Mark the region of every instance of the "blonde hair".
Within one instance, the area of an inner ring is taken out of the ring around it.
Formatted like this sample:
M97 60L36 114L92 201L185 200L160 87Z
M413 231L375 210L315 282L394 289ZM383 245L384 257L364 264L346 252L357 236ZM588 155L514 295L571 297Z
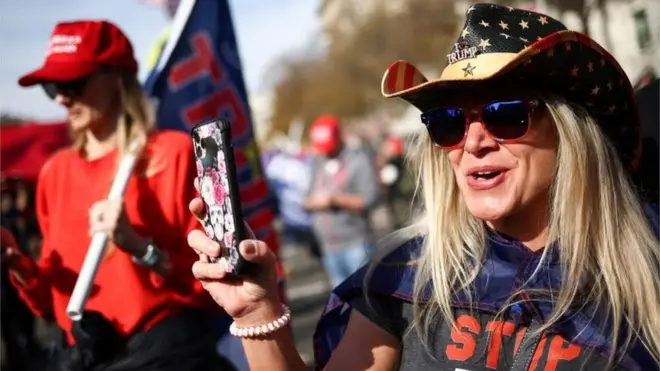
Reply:
M556 241L560 245L561 287L558 292L552 292L553 312L539 331L544 331L557 324L573 304L600 306L612 326L610 335L613 350L627 347L634 340L640 340L656 360L660 360L660 251L657 238L651 229L618 155L595 122L583 109L557 100L549 100L548 110L556 125L559 141L554 181L550 189L551 205L549 212L549 242ZM423 200L418 220L409 227L396 233L385 241L389 250L411 236L423 236L424 243L420 258L415 262L417 270L414 287L414 308L411 329L415 329L427 345L429 336L424 330L429 328L438 314L448 323L455 324L450 301L462 289L469 296L471 285L481 269L486 247L486 230L483 222L471 215L462 199L446 152L434 147L427 135L420 135L411 153L412 169L420 169L417 177L418 189ZM511 296L498 315L502 315L518 298L523 289ZM431 287L433 293L428 303L421 303L422 293ZM590 288L585 300L580 288ZM540 265L548 259L545 248ZM608 360L614 363L615 351Z
M155 163L153 154L149 154L145 149L150 132L155 129L155 112L135 74L128 71L118 71L118 108L119 112L117 126L117 147L116 168L122 156L130 150L135 152L141 160L135 166L134 173L145 175L149 173L149 169ZM74 148L80 151L84 148L86 137L84 132L73 132L73 142ZM105 258L110 257L116 250L115 243L109 243L105 251Z
M137 145L137 150L140 151L146 144L148 135L155 128L155 114L152 106L143 90L141 85L138 80L136 74L128 71L115 71L118 75L118 99L119 111L117 127L117 153L119 158L128 151L129 144L133 142ZM73 132L73 141L74 147L78 150L83 150L86 138L84 132Z

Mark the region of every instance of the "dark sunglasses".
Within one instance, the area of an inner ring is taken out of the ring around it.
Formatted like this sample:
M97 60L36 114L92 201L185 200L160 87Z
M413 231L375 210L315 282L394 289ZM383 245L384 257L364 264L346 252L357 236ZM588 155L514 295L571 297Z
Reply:
M78 97L82 95L91 77L92 76L86 76L75 80L64 82L46 82L41 84L46 94L49 98L54 100L57 95L61 94L68 97Z
M535 100L528 101L524 100L508 100L504 101L494 101L473 112L459 108L445 107L436 108L422 113L421 118L434 144L439 147L449 150L461 147L464 143L470 123L479 122L484 126L489 136L498 142L509 142L519 140L526 136L530 131L531 118L534 111L539 105L539 101Z

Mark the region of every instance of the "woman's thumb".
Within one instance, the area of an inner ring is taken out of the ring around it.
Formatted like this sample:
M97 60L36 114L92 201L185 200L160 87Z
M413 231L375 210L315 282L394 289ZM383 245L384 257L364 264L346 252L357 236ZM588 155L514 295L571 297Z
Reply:
M241 242L239 246L240 252L244 259L253 263L260 264L266 264L272 262L274 259L274 255L265 242L258 240L248 239Z

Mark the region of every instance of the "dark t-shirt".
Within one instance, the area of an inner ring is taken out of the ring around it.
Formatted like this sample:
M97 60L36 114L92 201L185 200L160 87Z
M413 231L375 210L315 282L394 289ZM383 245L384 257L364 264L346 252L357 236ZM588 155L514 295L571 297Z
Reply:
M512 319L495 318L495 314L479 311L455 310L456 328L449 326L438 316L427 331L428 341L425 345L417 330L408 330L413 317L413 303L390 296L379 294L370 294L368 301L364 295L356 297L350 301L351 307L359 312L375 324L389 333L401 342L401 358L398 370L414 371L431 370L460 370L464 371L489 370L509 370L523 338L529 327ZM607 357L595 350L572 343L555 333L545 333L539 342L533 354L528 370L545 370L558 371L581 370L587 371L626 370L618 366L607 368Z
M366 296L359 296L353 299L350 303L351 307L359 312L379 327L383 329L400 341L402 341L404 333L409 325L409 319L404 314L404 307L406 307L406 312L412 311L412 305L408 302L397 299L393 297L380 294L371 294L368 300Z

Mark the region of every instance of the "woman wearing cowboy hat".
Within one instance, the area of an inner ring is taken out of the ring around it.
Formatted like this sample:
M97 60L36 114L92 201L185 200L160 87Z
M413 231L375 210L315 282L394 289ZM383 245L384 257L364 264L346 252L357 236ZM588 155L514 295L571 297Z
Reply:
M382 83L384 96L401 98L421 109L421 121L429 130L410 152L417 165L423 205L418 220L389 238L381 256L339 286L332 294L315 333L316 368L331 370L488 370L656 370L660 359L660 256L657 215L641 204L627 173L637 165L639 153L639 122L629 81L614 58L588 37L567 30L561 23L543 14L481 3L467 10L465 26L447 58L448 64L438 79L428 80L411 64L401 61L389 66ZM262 275L227 281L221 267L197 261L192 269L215 299L236 320L232 331L243 339L252 369L302 370L304 366L296 352L289 332L280 330L291 315L277 302L273 270L274 258L262 242L250 240L240 246L247 258L262 265ZM188 239L192 247L203 254L218 255L204 234L193 231ZM198 215L202 202L196 198L189 206Z

